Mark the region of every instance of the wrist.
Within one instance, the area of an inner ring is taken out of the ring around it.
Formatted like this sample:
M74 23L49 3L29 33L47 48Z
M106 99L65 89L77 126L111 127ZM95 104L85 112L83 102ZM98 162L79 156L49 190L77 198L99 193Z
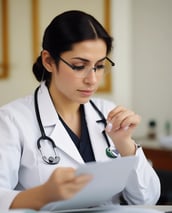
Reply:
M135 155L138 147L134 140L133 139L129 139L131 140L127 140L126 142L121 142L119 146L117 147L116 147L119 152L121 156L128 156Z

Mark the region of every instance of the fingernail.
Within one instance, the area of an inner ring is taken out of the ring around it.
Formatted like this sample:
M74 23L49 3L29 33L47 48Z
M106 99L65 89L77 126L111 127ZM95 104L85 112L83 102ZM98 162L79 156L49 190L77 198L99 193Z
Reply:
M110 123L108 123L106 128L107 132L110 132L112 128L112 123L108 122Z
M125 131L128 130L129 126L127 126L123 128Z

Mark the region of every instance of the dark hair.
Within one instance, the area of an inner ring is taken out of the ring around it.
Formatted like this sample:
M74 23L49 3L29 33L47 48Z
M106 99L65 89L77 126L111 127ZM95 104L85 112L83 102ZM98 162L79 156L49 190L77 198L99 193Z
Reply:
M55 17L51 22L46 29L44 33L42 47L43 49L48 51L52 57L58 62L58 57L64 52L72 49L72 45L78 42L84 41L85 40L101 38L105 41L107 48L107 55L111 51L112 45L112 38L107 32L101 24L92 16L84 12L75 10L71 10L63 13ZM37 80L39 81L43 80L50 81L51 77L51 73L46 70L43 66L41 56L39 56L36 61L33 65L33 72Z

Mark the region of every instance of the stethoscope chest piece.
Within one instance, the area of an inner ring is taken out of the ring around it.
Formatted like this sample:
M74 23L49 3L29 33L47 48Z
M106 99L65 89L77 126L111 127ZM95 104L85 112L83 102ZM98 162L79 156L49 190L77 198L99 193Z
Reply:
M106 150L106 155L111 158L117 158L118 154L119 154L118 151L110 147L107 147Z
M43 136L41 136L37 141L37 145L38 149L40 152L42 156L42 158L46 163L51 165L58 164L60 160L60 158L57 154L57 147L54 142L51 138L45 135ZM43 153L41 147L41 142L45 142L45 141L51 144L54 152L54 156L52 156L46 157Z
M54 165L59 163L60 159L61 158L57 156L53 157L51 155L48 159L46 156L42 156L42 158L44 161L45 162L51 165Z

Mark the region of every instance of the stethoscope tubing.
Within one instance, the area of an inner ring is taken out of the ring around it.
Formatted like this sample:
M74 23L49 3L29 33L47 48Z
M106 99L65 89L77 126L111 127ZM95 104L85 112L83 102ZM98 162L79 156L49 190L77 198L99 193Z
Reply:
M40 129L41 135L38 139L37 142L37 147L41 154L43 160L48 164L53 165L59 163L60 159L60 158L57 154L57 147L54 141L49 137L45 134L44 127L43 127L40 115L38 101L38 91L40 87L41 86L38 86L35 91L34 96L34 102L35 112L38 123ZM48 158L44 155L41 149L41 141L49 141L51 144L54 151L54 157L51 156ZM106 149L106 155L111 158L116 158L118 154L118 153L116 150L112 149L111 148L109 140L105 131L104 129L102 132L102 133L106 141L108 147ZM90 100L90 102L93 107L100 117L101 119L95 122L99 123L103 123L105 128L107 124L105 117L92 100Z

